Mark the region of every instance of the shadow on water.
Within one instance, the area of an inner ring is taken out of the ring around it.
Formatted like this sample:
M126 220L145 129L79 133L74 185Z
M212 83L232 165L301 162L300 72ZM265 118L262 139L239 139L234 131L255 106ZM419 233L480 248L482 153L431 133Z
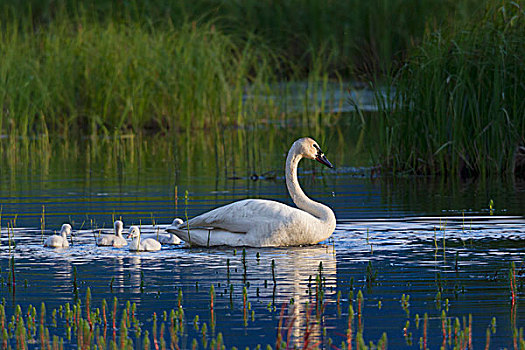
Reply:
M222 333L227 348L275 345L278 332L284 341L302 348L307 333L311 343L327 349L347 341L350 309L354 311L351 323L355 338L360 329L365 341L377 341L386 331L390 348L441 347L452 347L460 332L472 322L470 330L474 349L485 346L487 329L491 329L491 348L514 348L515 330L523 326L525 311L523 307L525 259L524 187L518 183L497 181L458 183L429 178L375 177L366 144L357 126L346 124L327 129L317 137L330 160L338 166L334 171L322 169L312 162L302 161L300 172L301 185L310 196L333 207L339 222L331 239L317 246L267 249L241 248L194 249L165 245L160 252L133 253L124 248L96 247L94 237L101 228L110 229L113 219L122 217L126 226L139 223L145 233L154 233L176 217L192 216L228 202L249 197L262 197L289 203L282 174L283 162L289 144L305 131L274 127L225 131L221 134L202 135L190 143L182 139L152 139L84 140L77 144L52 145L47 152L30 142L3 154L0 180L1 202L0 290L10 316L18 303L24 310L45 301L49 310L85 297L87 286L91 289L93 307L117 297L121 306L128 300L137 305L136 315L144 329L152 326L152 314L161 315L182 304L186 326L179 339L181 348L190 348L194 338L203 349L202 325L209 325L208 340ZM57 230L64 221L72 222L76 235L70 248L54 250L42 247L42 238ZM511 304L509 271L511 262L515 262L517 303ZM16 292L10 286L11 261L15 261ZM253 180L252 175L274 171L275 177ZM214 311L210 307L210 290L214 286ZM52 331L64 337L60 326Z

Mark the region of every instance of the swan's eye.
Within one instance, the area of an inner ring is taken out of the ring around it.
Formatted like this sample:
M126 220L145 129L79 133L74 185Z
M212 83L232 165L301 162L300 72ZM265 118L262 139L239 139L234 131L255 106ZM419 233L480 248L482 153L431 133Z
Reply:
M317 151L317 152L322 154L322 152L320 148L317 144L313 144L313 146Z

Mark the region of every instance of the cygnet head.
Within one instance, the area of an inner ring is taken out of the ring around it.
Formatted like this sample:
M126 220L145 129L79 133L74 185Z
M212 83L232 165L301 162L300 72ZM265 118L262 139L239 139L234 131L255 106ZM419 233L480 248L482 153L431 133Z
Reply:
M175 218L172 223L172 226L181 226L179 225L183 224L183 220L179 218Z
M129 230L129 233L127 238L135 238L140 236L140 230L138 226L131 226Z
M117 234L118 235L122 233L123 229L123 222L121 220L117 220L114 222L114 226L115 234Z
M303 155L303 157L310 159L315 160L328 167L333 169L333 166L328 160L324 154L316 141L309 137L305 137L298 140L292 146L291 150L295 150L295 152Z
M71 232L72 228L70 224L65 223L65 224L62 225L60 233L63 234L64 232L67 236L67 234L72 234Z

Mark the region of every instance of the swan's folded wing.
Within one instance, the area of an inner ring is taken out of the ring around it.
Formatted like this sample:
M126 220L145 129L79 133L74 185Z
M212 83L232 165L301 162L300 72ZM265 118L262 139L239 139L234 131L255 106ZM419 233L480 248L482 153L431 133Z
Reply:
M232 203L215 209L197 216L182 224L177 229L181 230L187 229L188 223L190 228L222 229L235 233L246 233L256 223L262 221L268 224L277 219L283 219L293 211L298 209L290 207L282 203L268 200L252 199L248 199Z

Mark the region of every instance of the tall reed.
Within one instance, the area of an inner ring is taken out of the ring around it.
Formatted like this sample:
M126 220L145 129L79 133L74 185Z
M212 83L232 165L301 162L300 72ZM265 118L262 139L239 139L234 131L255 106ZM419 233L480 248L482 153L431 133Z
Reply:
M49 129L66 138L83 134L103 134L107 135L128 130L134 133L150 130L163 131L208 127L243 122L244 115L242 101L243 87L249 84L255 88L272 81L270 66L273 58L260 49L258 43L247 40L242 50L234 44L230 37L216 30L213 24L198 25L194 22L175 25L169 21L163 30L141 24L113 22L103 23L93 21L81 12L70 19L66 13L57 13L53 21L44 27L34 28L32 23L26 19L13 18L4 23L0 44L0 50L3 54L0 70L0 105L0 130L14 136L47 135Z
M115 2L104 0L89 2L66 0L60 2L32 0L24 3L8 0L0 6L0 126L0 132L14 136L59 135L65 138L99 134L112 135L116 132L175 131L184 130L188 137L192 128L208 128L219 132L223 125L235 125L261 121L262 117L284 117L275 105L276 81L301 79L308 82L307 95L315 96L324 93L328 79L355 78L356 69L369 77L390 69L405 50L420 39L424 29L468 17L469 10L480 5L472 0L451 1L417 0L386 0L334 2L289 0L281 2L231 2L212 0L173 3L165 0ZM317 127L325 109L322 105L299 112Z
M476 17L471 24L431 33L423 44L413 51L406 65L393 80L397 93L389 107L383 110L381 130L382 166L394 171L407 171L415 173L473 176L486 176L490 174L512 173L517 147L525 143L525 88L523 84L525 48L525 9L516 2L504 1L490 4L481 16Z
M485 2L472 0L378 0L362 1L358 0L336 1L308 0L260 1L253 0L243 1L203 0L174 2L165 0L134 0L123 2L100 0L87 2L66 0L57 3L50 0L33 0L21 2L10 0L4 2L6 8L20 17L30 18L32 24L43 25L56 21L64 13L68 16L76 16L79 12L97 21L144 24L162 29L168 19L177 26L185 22L215 23L221 31L236 38L240 43L248 36L254 34L261 37L268 46L299 65L304 72L308 71L317 57L322 57L329 70L349 73L356 65L361 72L374 74L376 70L389 67L407 48L420 41L426 28L434 28L456 21L462 21L469 18L473 10Z

